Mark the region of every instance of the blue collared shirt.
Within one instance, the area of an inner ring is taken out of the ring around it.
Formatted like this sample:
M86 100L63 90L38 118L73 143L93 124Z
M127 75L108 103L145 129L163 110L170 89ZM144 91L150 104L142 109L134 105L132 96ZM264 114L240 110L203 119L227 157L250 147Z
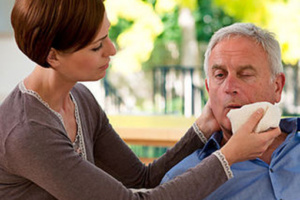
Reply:
M208 200L228 200L239 200L243 199L252 200L271 200L275 199L290 200L300 200L300 135L297 129L297 118L287 118L281 120L280 125L281 130L288 134L285 140L272 154L270 165L259 159L251 160L233 164L231 167L234 177L221 186L214 192L205 199ZM220 143L223 137L221 132L216 132L211 137L203 148L204 149L199 149L184 159L169 171L162 180L162 183L166 182L183 173L190 168L195 166L213 152L221 148Z

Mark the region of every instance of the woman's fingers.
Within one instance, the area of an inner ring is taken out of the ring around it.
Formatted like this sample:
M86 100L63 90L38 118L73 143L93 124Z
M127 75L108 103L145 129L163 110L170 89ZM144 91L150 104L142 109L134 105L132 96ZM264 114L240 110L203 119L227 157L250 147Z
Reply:
M204 107L202 112L200 116L197 118L196 123L196 124L198 127L202 132L206 138L209 138L213 132L220 130L220 126L214 116L212 110L210 106L210 100L208 100L208 101Z
M240 129L245 130L251 132L253 132L255 128L263 116L264 114L264 110L261 108L258 109L253 113L252 114L244 125L242 125ZM238 130L237 132L239 132Z

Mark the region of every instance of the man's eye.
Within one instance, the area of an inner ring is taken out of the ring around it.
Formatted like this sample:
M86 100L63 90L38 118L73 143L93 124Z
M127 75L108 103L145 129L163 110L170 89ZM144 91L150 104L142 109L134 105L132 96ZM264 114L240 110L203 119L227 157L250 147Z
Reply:
M251 73L242 73L241 76L244 77L251 77L255 74Z
M222 73L216 73L215 76L217 78L221 78L225 75Z

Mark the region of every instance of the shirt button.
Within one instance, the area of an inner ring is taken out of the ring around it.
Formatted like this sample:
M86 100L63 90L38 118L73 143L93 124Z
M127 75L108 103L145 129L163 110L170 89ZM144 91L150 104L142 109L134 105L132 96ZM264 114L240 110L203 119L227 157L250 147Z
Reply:
M273 173L274 172L272 168L270 168L270 172Z
M300 132L299 130L296 134L296 138L299 139L300 139Z

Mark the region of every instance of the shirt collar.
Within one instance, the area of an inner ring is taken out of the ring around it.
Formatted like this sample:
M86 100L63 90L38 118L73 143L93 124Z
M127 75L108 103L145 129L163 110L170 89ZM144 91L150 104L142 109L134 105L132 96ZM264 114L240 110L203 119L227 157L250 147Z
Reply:
M221 147L221 145L220 145L223 138L223 135L221 131L217 131L219 132L214 132L210 138L209 138L207 142L203 148L199 153L198 151L198 157L200 156L204 158L205 157L209 155L213 152L220 149Z
M297 123L297 118L285 118L281 119L281 120L279 125L281 130L286 133L290 134L291 133L295 133L297 130L297 125L300 126Z

